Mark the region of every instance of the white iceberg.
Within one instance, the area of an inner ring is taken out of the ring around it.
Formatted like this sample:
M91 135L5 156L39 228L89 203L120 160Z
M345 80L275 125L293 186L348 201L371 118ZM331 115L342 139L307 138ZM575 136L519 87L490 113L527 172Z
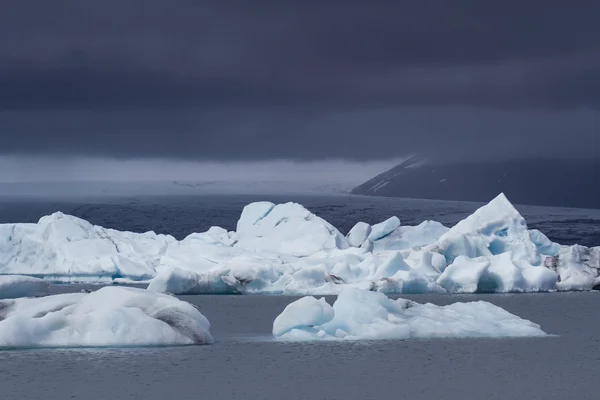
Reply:
M349 232L346 237L349 245L353 247L361 247L368 238L373 228L368 224L364 222L358 222Z
M9 299L23 297L33 297L48 294L50 283L41 279L27 276L11 275L0 275L0 299Z
M59 213L44 217L36 224L0 224L0 275L24 275L42 278L49 281L98 283L151 281L149 288L153 291L178 294L216 293L290 294L336 294L348 287L391 293L454 292L522 292L564 290L589 290L600 285L600 247L562 246L551 241L537 230L527 230L526 221L502 194L450 229L435 221L425 221L416 226L402 226L396 216L373 226L360 222L345 236L331 224L296 203L275 204L268 202L252 203L244 207L235 232L214 226L205 232L192 234L182 240L152 232L142 233L122 232L93 225L81 219Z
M484 302L456 303L443 307L430 304L421 304L403 299L392 300L381 293L352 289L344 289L331 307L324 298L304 297L288 305L275 320L273 326L273 336L280 340L296 341L313 340L360 340L430 338L488 338L511 337L541 337L546 335L539 325L514 315L490 303Z
M117 278L127 278L133 281L146 280L154 277L159 257L170 243L177 242L172 236L158 235L152 232L141 234L113 230L95 226L84 220L58 212L50 216L42 217L37 224L20 223L16 224L0 224L0 274L30 275L63 282L77 281L84 282L110 282Z
M6 348L25 347L135 346L208 344L214 342L210 332L210 322L192 305L170 296L135 288L105 287L91 293L62 294L38 298L29 298L0 301L0 347Z

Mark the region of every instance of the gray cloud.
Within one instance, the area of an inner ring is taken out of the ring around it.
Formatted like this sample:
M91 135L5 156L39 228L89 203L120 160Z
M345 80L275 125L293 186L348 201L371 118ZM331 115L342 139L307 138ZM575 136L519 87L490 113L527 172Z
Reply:
M415 151L430 151L451 158L497 155L499 149L506 156L530 155L540 151L554 155L594 156L599 151L600 61L600 2L581 0L568 6L562 1L498 2L429 0L420 2L260 0L250 3L240 0L207 1L55 0L7 0L0 17L0 79L0 147L4 153L40 153L110 155L127 157L156 156L211 159L310 158L346 158L367 159L393 157Z
M223 111L219 112L83 112L58 111L38 112L7 112L0 115L0 124L6 134L1 136L0 145L5 153L38 154L84 154L125 158L143 156L217 160L298 159L344 158L357 160L394 158L417 151L449 159L511 158L521 156L596 157L599 149L600 113L588 110L554 112L523 110L494 110L444 107L420 109L388 109L365 111L350 111L302 113L242 112Z

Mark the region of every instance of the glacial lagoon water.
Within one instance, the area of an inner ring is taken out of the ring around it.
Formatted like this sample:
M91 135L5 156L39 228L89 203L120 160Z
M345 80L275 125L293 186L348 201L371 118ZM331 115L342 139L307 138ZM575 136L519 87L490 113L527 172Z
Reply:
M0 385L3 399L103 399L364 399L390 398L405 399L597 399L597 372L600 365L600 318L597 311L599 293L555 293L549 294L474 295L419 295L407 296L416 301L446 304L457 301L487 300L515 314L539 323L551 337L519 339L451 339L325 343L279 343L272 340L270 334L273 319L295 298L276 296L181 296L184 300L195 303L210 320L216 343L206 346L112 349L41 349L0 351Z
M417 301L443 305L458 301L486 300L500 306L512 313L540 324L551 337L522 339L451 339L325 343L279 343L271 340L272 320L296 297L274 296L180 296L197 306L211 322L216 343L210 346L112 349L37 349L0 351L0 391L2 399L232 399L370 399L385 398L408 399L598 399L597 371L600 366L600 317L597 312L600 292L581 293L512 294L502 295L420 295L402 296ZM0 200L0 222L36 221L40 216L59 210L107 227L138 231L153 230L178 237L216 225L233 229L242 206L259 197L209 196L200 198L189 197L77 199L45 201L10 199ZM395 214L406 224L418 223L425 219L434 219L450 225L474 210L479 204L393 199L376 199L340 196L332 197L264 197L273 201L296 200L346 232L357 220L373 223ZM578 243L588 245L600 244L600 212L593 210L553 209L533 207L519 207L531 226L542 230L553 240L566 244ZM53 293L95 288L89 285L59 285L52 288Z

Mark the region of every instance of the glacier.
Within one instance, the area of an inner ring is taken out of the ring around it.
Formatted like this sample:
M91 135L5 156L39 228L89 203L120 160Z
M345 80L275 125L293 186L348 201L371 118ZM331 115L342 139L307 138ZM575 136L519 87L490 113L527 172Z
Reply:
M393 300L380 293L350 288L341 291L332 306L327 303L324 298L317 299L311 296L304 297L288 305L274 321L272 330L274 338L285 341L342 340L409 339L414 338L487 338L510 337L541 337L547 335L538 325L514 315L497 306L487 302L456 303L445 306L438 306L431 304L421 304L403 299Z
M347 287L392 294L437 292L442 293L567 291L572 290L590 290L600 285L600 247L566 246L551 242L541 231L528 229L526 221L504 195L500 195L453 227L447 227L435 221L425 221L415 226L404 226L396 215L374 226L361 221L345 235L328 222L296 203L276 204L264 201L249 204L243 208L235 232L214 226L205 232L194 233L181 240L153 232L140 233L124 232L93 225L84 220L58 212L41 218L38 223L0 224L0 275L24 275L51 282L118 283L149 283L148 288L152 292L180 294L221 293L314 295L337 294Z
M169 295L150 292L144 289L108 286L91 293L80 293L60 294L37 298L26 298L0 301L0 348L44 347L119 346L181 345L209 344L214 341L209 331L210 323L194 306Z

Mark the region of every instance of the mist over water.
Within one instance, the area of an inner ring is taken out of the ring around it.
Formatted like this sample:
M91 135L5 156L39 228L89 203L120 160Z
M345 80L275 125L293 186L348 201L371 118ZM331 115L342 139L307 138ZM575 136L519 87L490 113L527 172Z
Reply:
M223 193L231 194L240 193L332 193L345 192L398 163L400 159L364 162L341 160L295 161L285 160L257 161L198 161L163 159L130 159L71 157L0 156L0 195L56 196L107 195L192 194Z

